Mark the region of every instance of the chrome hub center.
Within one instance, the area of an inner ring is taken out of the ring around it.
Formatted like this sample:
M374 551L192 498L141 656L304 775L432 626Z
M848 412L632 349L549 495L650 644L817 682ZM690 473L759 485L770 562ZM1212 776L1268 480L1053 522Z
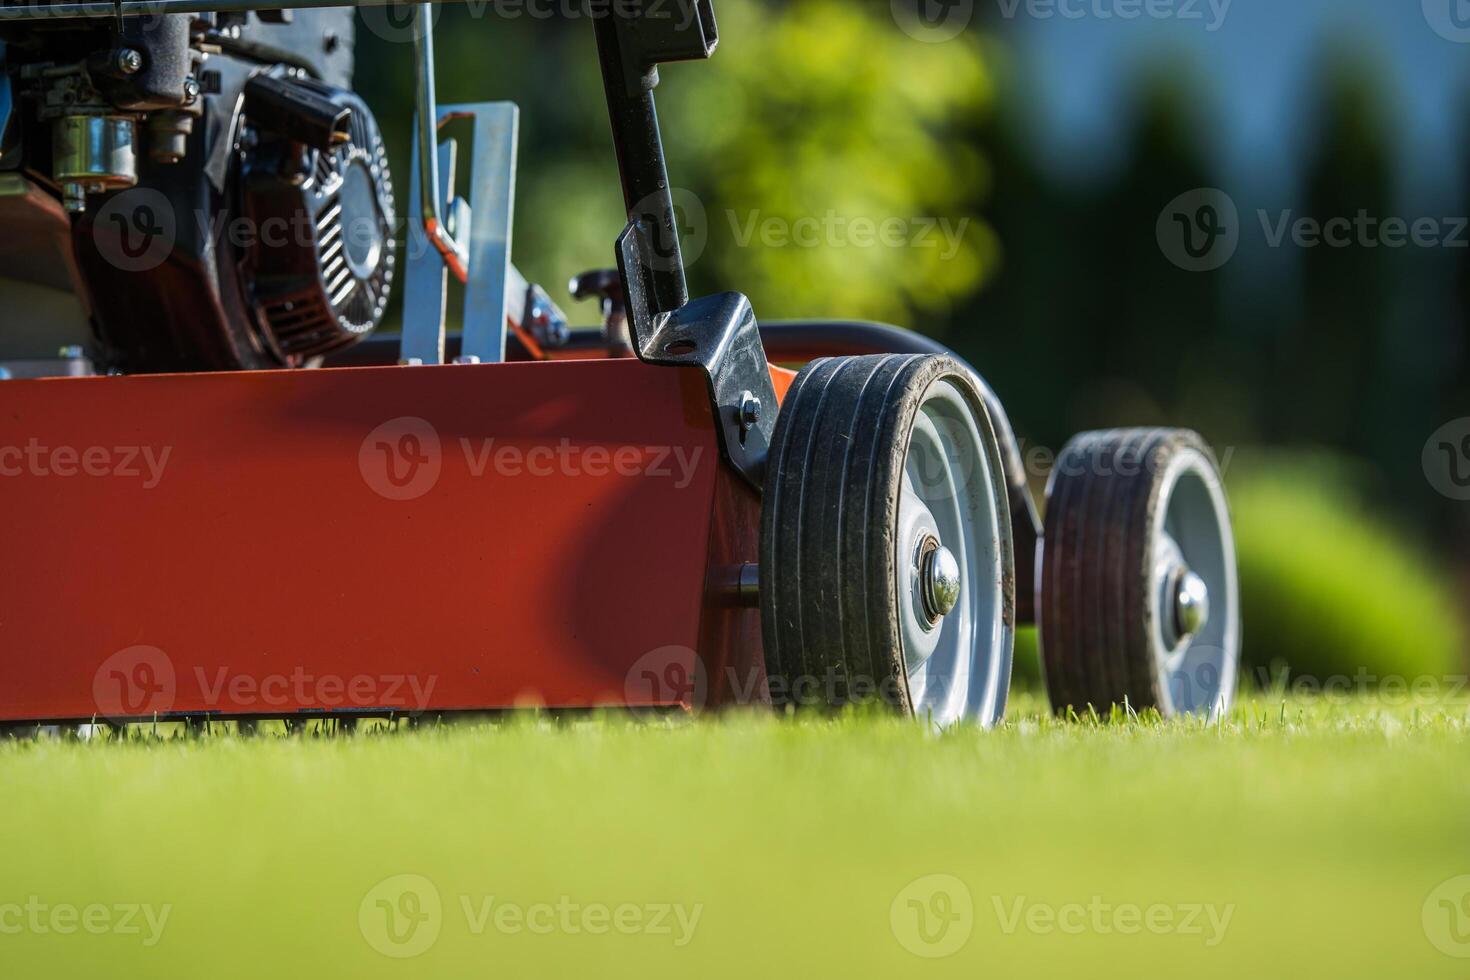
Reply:
M1195 573L1187 569L1182 569L1176 574L1175 581L1174 614L1177 633L1181 638L1197 634L1208 623L1209 613L1209 593L1205 582Z
M925 539L920 549L919 564L920 593L924 610L933 625L955 608L960 598L962 584L960 567L954 555L931 536Z

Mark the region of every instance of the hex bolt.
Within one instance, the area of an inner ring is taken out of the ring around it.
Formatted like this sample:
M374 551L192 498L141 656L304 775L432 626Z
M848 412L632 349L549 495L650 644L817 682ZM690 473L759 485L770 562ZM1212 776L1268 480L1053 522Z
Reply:
M760 399L753 393L749 391L743 391L740 398L739 418L742 431L746 431L754 427L761 419L763 407Z
M184 105L191 106L196 103L201 93L201 86L197 79L188 76L184 81L183 85Z
M143 68L143 56L139 51L129 48L123 48L116 55L116 66L119 71L127 75L135 74Z

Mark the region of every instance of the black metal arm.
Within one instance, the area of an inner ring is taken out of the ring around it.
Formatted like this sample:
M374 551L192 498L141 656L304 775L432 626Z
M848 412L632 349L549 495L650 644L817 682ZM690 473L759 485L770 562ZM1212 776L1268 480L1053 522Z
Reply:
M617 260L624 286L627 315L635 353L643 361L659 365L700 367L706 377L723 458L756 489L762 488L767 453L774 427L776 399L754 312L745 296L733 292L690 301L679 241L677 224L653 95L660 63L709 58L719 42L711 0L591 0L607 101L629 222L617 242Z
M711 0L681 0L675 3L620 0L591 0L604 85L628 218L644 241L641 274L651 314L674 312L688 301L687 284L653 92L659 80L658 65L663 62L705 59L713 53L718 41Z

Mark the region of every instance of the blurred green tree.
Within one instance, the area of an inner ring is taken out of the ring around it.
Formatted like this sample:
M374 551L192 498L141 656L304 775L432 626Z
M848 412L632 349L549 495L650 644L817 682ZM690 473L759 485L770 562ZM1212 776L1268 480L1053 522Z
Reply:
M975 144L958 138L959 130L989 109L993 92L980 39L970 33L937 45L919 42L896 28L888 4L809 0L780 4L750 0L720 0L722 46L710 65L667 68L667 113L679 169L672 179L705 202L708 238L704 262L693 265L698 284L705 288L740 288L766 316L840 316L912 321L916 314L946 312L978 289L994 267L995 239L973 206L989 187L990 170ZM883 241L869 230L886 222L892 233Z
M1295 329L1277 336L1274 383L1270 385L1280 436L1292 440L1365 449L1375 416L1393 409L1380 399L1390 311L1397 282L1393 250L1376 244L1355 228L1346 246L1327 241L1301 250L1303 314ZM1396 141L1380 66L1366 53L1333 45L1324 55L1311 116L1318 125L1303 187L1304 214L1322 227L1366 215L1379 221L1396 214L1394 145Z
M994 266L995 239L973 208L990 176L979 149L955 133L989 108L993 93L981 39L969 32L942 44L924 44L896 28L888 3L835 0L719 0L720 49L708 64L666 66L658 93L673 185L678 188L694 290L742 289L764 317L839 316L911 321L921 313L942 314L978 289ZM446 5L437 18L440 101L513 100L523 107L514 260L561 300L570 274L612 263L612 243L624 223L590 23L584 18L495 20L490 6L474 12ZM401 187L406 192L412 95L411 45L360 29L358 84L383 117Z
M1229 418L1234 399L1198 396L1198 379L1218 379L1221 273L1189 273L1172 265L1155 237L1157 216L1176 195L1220 183L1207 155L1201 118L1209 116L1209 88L1185 62L1169 58L1146 67L1133 86L1130 130L1117 173L1099 171L1088 180L1066 179L1041 164L1027 130L1029 108L1015 78L1004 77L1009 96L978 136L996 169L997 195L987 209L1002 243L997 280L968 303L947 339L989 375L1028 439L1056 449L1078 429L1141 424L1189 424L1215 439L1219 414ZM1202 403L1227 409L1207 418L1192 407Z

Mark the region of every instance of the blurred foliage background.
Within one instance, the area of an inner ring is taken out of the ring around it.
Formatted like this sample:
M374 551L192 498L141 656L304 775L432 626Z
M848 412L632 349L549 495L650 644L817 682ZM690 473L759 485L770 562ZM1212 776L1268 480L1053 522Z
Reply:
M1192 274L1170 264L1156 240L1155 222L1168 201L1197 187L1233 188L1213 146L1218 81L1179 51L1138 61L1116 127L1120 158L1071 180L1033 137L1036 115L999 6L976 6L971 26L946 43L924 43L899 28L889 0L717 0L722 45L710 63L666 66L658 96L694 292L741 289L765 318L824 316L894 321L942 338L976 365L1003 397L1025 445L1058 448L1079 429L1158 423L1195 427L1223 451L1237 520L1249 665L1310 674L1445 676L1465 669L1464 597L1470 590L1470 505L1437 494L1426 479L1420 453L1431 431L1470 410L1470 364L1465 345L1470 249L1305 248L1283 261L1242 259L1219 271ZM611 244L624 222L590 24L583 18L531 16L559 6L545 2L508 18L446 5L437 10L440 102L511 99L522 106L515 262L581 322L595 322L595 310L574 308L564 288L571 274L612 264ZM1384 84L1370 36L1323 44L1305 67L1303 150L1286 207L1302 217L1400 213L1396 122L1406 99ZM405 196L413 89L410 36L392 11L368 11L358 34L358 84L378 112ZM853 223L902 219L903 239L867 241ZM1470 175L1428 213L1463 214Z

